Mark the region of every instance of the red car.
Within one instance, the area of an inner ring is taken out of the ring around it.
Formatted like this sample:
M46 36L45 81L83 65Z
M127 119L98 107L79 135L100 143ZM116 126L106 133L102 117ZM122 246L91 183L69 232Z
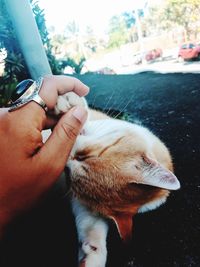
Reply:
M200 61L200 44L188 43L186 44L184 44L180 47L178 55L179 60L184 60L199 59Z
M146 61L149 61L154 60L160 57L162 57L163 52L162 49L158 48L151 50L146 53L145 57Z

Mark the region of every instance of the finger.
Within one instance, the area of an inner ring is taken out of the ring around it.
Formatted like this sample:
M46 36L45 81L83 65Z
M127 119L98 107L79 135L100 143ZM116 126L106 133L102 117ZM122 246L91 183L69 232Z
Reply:
M63 116L55 127L50 137L47 141L36 156L39 163L40 161L40 166L44 166L49 173L50 173L56 178L58 177L65 167L66 163L76 139L81 130L83 125L87 118L87 111L83 107L77 106L64 115Z
M56 103L58 95L62 95L68 92L73 91L80 96L85 96L89 91L89 87L84 84L79 80L73 77L72 77L61 75L57 76L49 75L44 77L44 79L42 87L39 93L49 109L53 109Z
M51 129L57 124L59 119L61 116L56 116L58 117L54 116L47 116L47 118L45 122L44 129Z
M57 89L58 87L58 94L61 95L62 95L70 91L73 91L80 96L85 96L89 91L89 87L87 86L78 79L76 78L62 75L60 76L54 76L58 84Z
M38 129L40 132L43 129L46 121L46 115L44 109L39 106L38 104L33 101L31 101L31 102L12 112L7 112L7 116L10 121L13 125L13 122L18 122L17 127L18 128L22 128L24 132L28 131L33 128Z

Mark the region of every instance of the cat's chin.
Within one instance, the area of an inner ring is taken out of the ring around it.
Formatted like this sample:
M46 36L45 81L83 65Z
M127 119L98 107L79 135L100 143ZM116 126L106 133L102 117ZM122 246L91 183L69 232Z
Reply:
M155 209L162 205L166 202L167 198L167 196L166 196L164 197L163 197L157 200L152 201L144 205L139 208L138 213L144 213Z

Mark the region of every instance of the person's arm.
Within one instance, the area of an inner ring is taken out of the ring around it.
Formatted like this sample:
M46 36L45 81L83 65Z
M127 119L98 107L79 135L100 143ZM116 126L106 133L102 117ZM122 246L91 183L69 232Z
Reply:
M73 145L87 117L87 111L82 107L76 107L70 110L69 112L62 116L58 123L47 116L44 110L36 103L32 101L23 107L9 113L7 109L0 109L0 233L2 233L4 228L12 219L19 212L28 208L36 202L39 197L53 185L63 170ZM69 91L73 91L82 96L87 94L89 89L77 79L65 76L47 76L44 80L40 93L49 110L53 109L56 103L58 95L61 95ZM41 131L48 126L55 126L50 138L43 145Z

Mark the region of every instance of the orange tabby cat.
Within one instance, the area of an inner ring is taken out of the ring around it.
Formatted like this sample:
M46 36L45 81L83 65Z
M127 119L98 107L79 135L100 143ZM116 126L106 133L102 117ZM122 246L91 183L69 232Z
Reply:
M108 228L106 221L102 218L110 218L115 222L122 239L126 242L131 238L132 228L132 217L138 212L142 212L156 208L166 201L169 194L169 190L174 190L179 189L180 185L176 177L173 173L173 166L169 151L161 141L147 129L138 125L110 118L104 114L93 110L89 110L89 118L83 129L82 134L78 137L67 165L70 171L72 199L73 210L75 215L79 238L80 243L82 244L79 252L79 258L81 266L92 267L104 267L106 263L106 257L107 253L106 244L106 239ZM85 100L76 96L74 93L69 93L59 98L56 109L56 113L65 112L72 106L77 104L87 106Z

